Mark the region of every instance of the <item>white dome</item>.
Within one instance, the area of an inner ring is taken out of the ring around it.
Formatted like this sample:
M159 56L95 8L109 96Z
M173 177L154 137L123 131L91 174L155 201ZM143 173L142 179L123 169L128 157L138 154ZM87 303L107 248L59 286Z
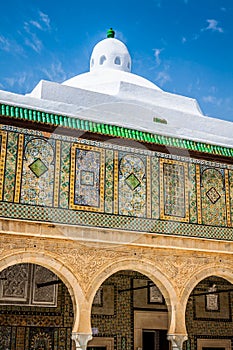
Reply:
M93 50L90 61L90 71L93 71L97 69L112 69L119 70L127 72L131 72L131 58L127 48L124 43L114 38L107 38L97 43Z
M75 76L63 82L62 84L76 88L81 88L97 92L111 94L118 94L121 87L121 83L126 83L131 84L131 91L135 90L134 89L133 85L161 91L161 89L147 79L131 73L131 58L126 45L122 42L114 38L114 32L111 28L107 34L109 34L107 38L97 43L94 48L90 60L90 71L86 73Z

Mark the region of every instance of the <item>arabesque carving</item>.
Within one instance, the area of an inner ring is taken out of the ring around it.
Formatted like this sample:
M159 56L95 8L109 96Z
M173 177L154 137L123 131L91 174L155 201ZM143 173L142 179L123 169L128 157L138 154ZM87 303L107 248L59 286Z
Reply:
M2 257L25 252L38 253L42 253L44 258L48 257L56 259L65 265L77 278L82 289L86 292L92 284L94 278L98 279L101 273L118 262L125 261L134 262L135 270L143 264L149 264L154 266L154 271L159 270L172 284L177 291L177 295L181 295L187 280L199 271L207 267L222 266L233 267L233 258L229 254L227 257L204 253L185 252L180 250L168 250L166 251L154 248L142 248L118 245L111 246L111 245L102 246L96 243L81 243L77 241L59 240L18 236L10 237L4 234L2 237L0 252Z

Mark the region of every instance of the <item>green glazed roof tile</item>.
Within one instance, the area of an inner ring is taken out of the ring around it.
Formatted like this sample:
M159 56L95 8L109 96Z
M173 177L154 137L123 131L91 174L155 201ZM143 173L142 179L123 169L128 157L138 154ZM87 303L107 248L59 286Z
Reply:
M214 154L222 155L229 157L233 157L233 149L216 145L177 138L169 137L157 134L153 134L146 132L125 128L120 126L97 123L90 121L72 117L47 113L43 111L34 110L5 104L0 104L0 114L3 116L28 120L34 122L45 123L49 125L54 125L87 131L100 134L133 139L139 141L174 147Z

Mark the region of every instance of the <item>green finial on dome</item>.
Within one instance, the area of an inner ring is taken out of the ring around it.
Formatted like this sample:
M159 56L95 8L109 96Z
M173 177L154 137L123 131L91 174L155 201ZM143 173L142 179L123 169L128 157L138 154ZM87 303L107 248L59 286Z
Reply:
M115 34L114 30L111 28L107 31L107 38L114 38Z

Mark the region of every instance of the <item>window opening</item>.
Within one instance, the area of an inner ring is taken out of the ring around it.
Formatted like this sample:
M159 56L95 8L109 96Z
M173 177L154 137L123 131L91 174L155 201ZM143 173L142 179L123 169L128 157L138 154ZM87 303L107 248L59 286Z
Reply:
M118 55L115 59L114 63L117 65L121 65L121 60L119 56Z
M100 59L99 64L102 65L103 65L106 60L106 57L104 55L100 57Z

